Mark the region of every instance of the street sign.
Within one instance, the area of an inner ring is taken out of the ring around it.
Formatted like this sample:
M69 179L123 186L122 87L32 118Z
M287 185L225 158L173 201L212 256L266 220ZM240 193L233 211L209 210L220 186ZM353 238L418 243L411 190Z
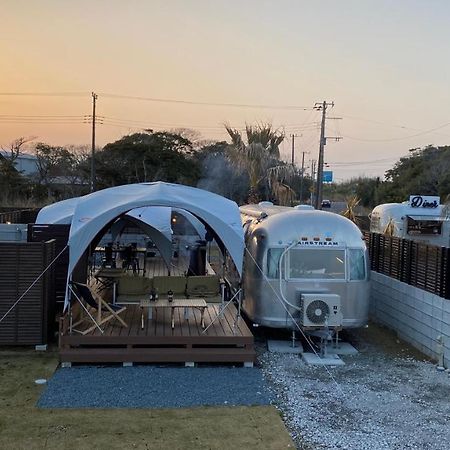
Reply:
M333 182L333 171L324 171L323 174L323 182L329 183Z

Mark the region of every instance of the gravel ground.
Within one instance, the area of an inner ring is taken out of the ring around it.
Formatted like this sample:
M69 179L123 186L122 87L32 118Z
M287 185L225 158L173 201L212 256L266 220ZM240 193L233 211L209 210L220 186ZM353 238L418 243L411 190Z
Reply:
M259 361L274 397L274 404L280 409L298 449L439 449L450 448L450 377L448 372L436 371L436 365L425 360L423 356L400 341L388 331L372 325L368 329L353 333L347 337L361 353L353 356L343 356L346 366L328 368L338 385L331 378L322 366L306 366L298 355L269 353L261 344Z
M38 403L38 407L47 408L174 408L198 406L241 405L264 405L270 403L270 395L259 368L207 367L190 368L145 366L123 367L97 367L89 366L58 369L50 380Z

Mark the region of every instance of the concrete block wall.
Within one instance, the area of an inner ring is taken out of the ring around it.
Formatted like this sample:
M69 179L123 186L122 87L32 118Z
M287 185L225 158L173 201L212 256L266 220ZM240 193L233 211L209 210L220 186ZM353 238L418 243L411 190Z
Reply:
M399 337L433 359L438 360L438 337L443 336L444 367L450 368L450 301L433 294L409 285L379 273L372 271L371 276L371 293L370 314L373 321L380 323L397 332Z
M0 242L27 242L27 224L0 224Z

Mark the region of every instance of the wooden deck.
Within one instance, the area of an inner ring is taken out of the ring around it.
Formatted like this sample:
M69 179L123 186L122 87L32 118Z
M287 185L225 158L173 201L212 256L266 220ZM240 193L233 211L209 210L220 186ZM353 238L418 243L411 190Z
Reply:
M255 356L253 335L241 317L235 325L236 309L233 304L227 308L221 317L216 319L211 327L204 333L201 324L201 313L197 310L190 311L189 319L185 320L183 310L175 309L175 328L171 327L171 310L166 308L156 309L153 313L153 318L149 321L145 310L144 329L141 329L141 308L137 305L128 305L126 310L121 316L127 323L129 327L123 327L115 320L105 325L103 334L97 329L86 335L69 334L69 320L67 316L60 319L60 362L83 363L105 363L128 362L144 363L163 362L231 362L253 363ZM205 322L206 328L219 313L220 305L210 304L205 312Z

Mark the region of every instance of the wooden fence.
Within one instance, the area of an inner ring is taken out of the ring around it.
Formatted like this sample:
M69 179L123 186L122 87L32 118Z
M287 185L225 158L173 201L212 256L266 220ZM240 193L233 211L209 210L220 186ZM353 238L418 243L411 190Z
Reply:
M1 208L0 213L0 223L10 223L23 224L34 223L38 214L39 209L22 209L20 210L12 208Z
M27 238L28 242L45 242L51 240L55 240L55 254L58 255L64 248L67 244L70 230L70 225L66 225L62 224L58 225L52 224L50 225L28 224L28 234ZM69 252L67 249L59 258L55 268L55 304L52 306L56 312L61 311L64 302L69 260Z
M364 233L368 245L372 270L445 298L450 300L450 248L433 246L411 240L374 233Z
M0 324L0 345L34 345L47 343L49 321L54 315L52 308L54 304L54 266L52 266L38 281ZM0 242L0 319L43 272L55 257L55 241L31 243L25 242Z

